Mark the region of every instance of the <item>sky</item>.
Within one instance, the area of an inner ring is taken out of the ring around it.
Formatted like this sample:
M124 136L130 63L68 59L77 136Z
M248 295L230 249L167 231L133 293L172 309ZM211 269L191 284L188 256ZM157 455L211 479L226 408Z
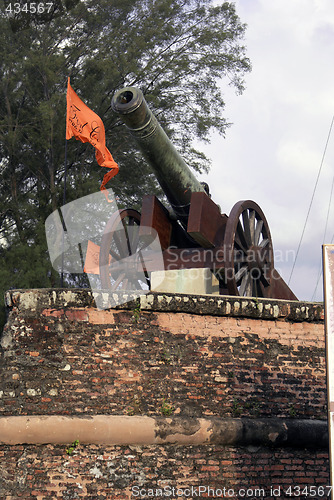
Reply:
M236 95L233 89L224 87L226 99L225 117L234 124L227 130L225 138L214 134L210 143L200 147L212 161L211 172L200 179L209 182L213 200L221 206L223 212L228 215L235 203L244 199L253 200L260 206L268 222L274 247L275 267L300 300L313 301L323 301L322 265L322 244L334 242L334 202L330 202L334 170L334 132L331 128L334 112L334 0L235 0L236 9L241 21L248 24L244 41L253 71L245 76L245 89L242 95Z

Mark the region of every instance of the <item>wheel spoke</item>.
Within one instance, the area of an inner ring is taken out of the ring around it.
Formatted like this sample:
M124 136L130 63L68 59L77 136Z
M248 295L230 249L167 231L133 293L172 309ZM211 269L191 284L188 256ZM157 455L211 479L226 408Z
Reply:
M242 213L242 217L244 229L244 232L247 243L247 247L249 248L253 243L254 245L255 231L255 211L253 210L244 210Z
M127 249L125 245L123 244L125 243L123 238L119 236L118 231L120 230L116 230L113 235L114 241L121 257L121 258L125 258L127 255Z
M270 277L267 275L267 271L269 271L269 269L265 269L264 272L265 273L262 273L260 278L261 284L265 287L269 286L270 284L270 280L269 282Z
M235 238L235 242L239 247L242 250L246 253L248 248L248 244L245 235L244 230L240 221L238 221L237 229L236 231Z
M121 255L120 254L115 252L111 247L109 250L109 253L114 260L117 261L121 259Z
M123 280L122 283L121 288L122 290L126 290L129 282L128 278L127 278Z
M135 254L138 250L140 219L140 215L137 211L130 209L125 209L114 213L108 222L102 238L100 253L100 277L103 288L107 288L113 290L119 289L126 290L129 286L142 288L140 281L137 277L136 268L128 268L128 262L127 258ZM149 278L148 273L144 271L146 283L149 284ZM110 256L113 262L109 266Z
M242 281L239 292L241 296L246 296L248 295L248 291L251 284L251 277L249 272L247 270L247 272L243 278Z
M262 249L266 248L269 244L269 239L265 238L267 239L263 239L261 243L259 245L260 248Z
M121 283L125 276L125 273L121 273L119 276L112 285L111 289L115 291L118 287L120 283Z
M125 218L123 220L122 218L122 223L124 231L126 241L127 253L129 255L133 254L132 253L131 245L128 228L128 224L130 227L130 218L127 225L127 222Z
M245 209L242 213L242 218L243 222L244 232L247 243L247 247L251 246L251 237L249 220L248 215L248 211L246 210Z
M254 210L250 210L249 213L249 222L250 228L251 242L254 246L255 242L255 223L256 221L255 212Z
M126 223L126 219L123 219L122 221L125 232L127 245L127 250L131 256L135 252L138 246L139 234L139 226L138 222L133 216L129 216L128 219L128 223Z
M247 286L245 292L245 296L252 296L252 279L250 275L249 276L249 280L248 278Z
M248 267L244 266L239 269L239 270L235 275L235 281L238 283L243 276L244 276L246 272L247 274L247 268Z
M258 220L256 225L255 234L254 243L255 245L259 245L260 238L262 231L263 226L263 222L262 220Z
M250 226L250 222L249 217L248 210L244 210L242 213L242 218L244 231L245 241L246 239L247 248L249 248L251 246L252 242Z
M139 229L140 227L137 221L133 218L132 219L131 230L132 236L130 245L133 253L138 249L139 237Z
M149 275L145 267L145 263L142 255L142 251L140 249L139 251L139 256L142 267L143 271L144 269L145 280L146 278L146 282L150 287L150 280Z

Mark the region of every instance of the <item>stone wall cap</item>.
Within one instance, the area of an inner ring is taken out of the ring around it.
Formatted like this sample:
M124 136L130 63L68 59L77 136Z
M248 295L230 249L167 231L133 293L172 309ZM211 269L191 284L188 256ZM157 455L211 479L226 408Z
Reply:
M188 313L202 315L220 316L274 320L284 320L294 322L324 322L324 307L322 302L315 302L289 301L277 299L267 299L251 297L243 297L216 295L199 295L153 292L136 297L130 293L115 292L127 301L115 309L131 310L139 306L141 310L161 312ZM96 307L93 292L89 289L49 289L22 289L10 290L5 293L5 303L8 309L15 308L33 314L47 308L58 309ZM107 296L112 292L106 291L99 292Z

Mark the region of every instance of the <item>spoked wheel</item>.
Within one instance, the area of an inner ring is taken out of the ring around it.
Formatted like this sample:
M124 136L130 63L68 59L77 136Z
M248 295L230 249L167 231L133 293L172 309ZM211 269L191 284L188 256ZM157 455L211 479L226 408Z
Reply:
M113 291L120 290L133 290L149 288L150 284L149 276L146 271L137 272L136 267L135 259L133 259L133 267L129 274L129 257L134 256L140 249L139 239L140 213L132 209L125 209L115 212L108 222L104 231L101 244L99 261L101 285L103 289L108 289Z
M248 200L238 202L232 209L227 221L224 241L225 255L225 269L224 274L226 286L229 294L234 295L260 297L266 297L270 296L270 279L274 265L273 248L268 224L262 211L258 205L252 201Z

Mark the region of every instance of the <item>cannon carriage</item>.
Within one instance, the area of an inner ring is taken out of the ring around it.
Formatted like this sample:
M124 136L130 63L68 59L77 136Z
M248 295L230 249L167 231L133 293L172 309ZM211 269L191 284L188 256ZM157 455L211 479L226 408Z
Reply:
M171 271L187 269L207 269L215 276L220 295L233 295L298 300L274 267L274 252L268 223L261 209L254 201L246 200L240 201L234 205L228 216L220 211L220 207L211 199L207 185L198 181L168 138L166 134L149 108L141 91L133 87L127 87L116 92L112 101L113 110L119 115L152 169L167 199L170 206L166 207L153 195L148 195L143 198L141 213L132 209L123 209L114 213L108 222L102 237L99 260L101 284L104 289L116 290L128 287L126 275L123 271L121 261L130 254L139 256L136 261L146 273L144 286L151 287L151 273L155 271ZM154 234L158 234L162 251L163 260L153 253L148 267L140 258L140 243ZM118 236L120 227L126 233L125 244Z

